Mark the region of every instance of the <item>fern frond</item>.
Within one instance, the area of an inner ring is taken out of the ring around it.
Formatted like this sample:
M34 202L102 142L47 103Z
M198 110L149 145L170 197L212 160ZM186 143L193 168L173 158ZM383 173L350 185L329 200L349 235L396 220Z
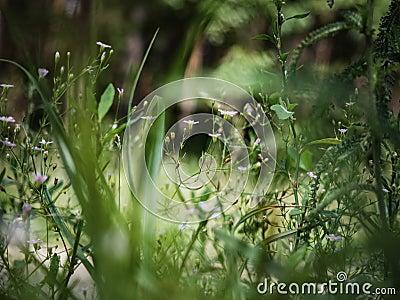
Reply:
M352 24L356 27L360 29L364 27L364 23L362 15L360 13L353 11L344 11L342 14L345 19L346 19L348 23Z
M381 18L377 36L375 43L375 51L374 56L376 63L380 65L380 76L378 78L375 95L377 100L377 109L381 124L387 125L386 121L389 117L389 113L387 107L392 98L392 94L391 87L395 84L395 79L392 72L388 71L394 69L398 63L398 54L400 51L400 2L397 0L392 0L385 15Z
M353 23L341 21L339 22L331 23L324 26L315 30L308 34L306 38L302 40L300 44L294 49L289 68L291 74L295 73L297 66L298 61L305 48L315 43L319 40L335 34L340 31L344 30L348 30L357 27Z
M376 41L375 52L375 58L386 58L390 54L396 53L400 52L400 2L397 0L392 0L389 6L387 13L381 18L377 37Z

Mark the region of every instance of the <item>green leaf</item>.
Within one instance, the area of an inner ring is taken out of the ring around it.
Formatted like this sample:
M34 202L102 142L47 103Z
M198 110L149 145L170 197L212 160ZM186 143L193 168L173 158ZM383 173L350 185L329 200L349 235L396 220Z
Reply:
M271 106L271 109L275 111L277 115L280 120L284 120L290 118L294 113L295 112L288 111L285 107L281 105L276 104Z
M302 214L304 212L300 209L298 208L294 208L290 210L289 214L290 216L294 216Z
M252 38L254 40L264 40L272 42L274 44L276 44L276 42L275 38L269 35L265 34L262 34L258 35Z
M290 55L291 51L291 50L287 52L281 54L280 57L281 61L285 62L286 61L288 56Z
M311 152L307 150L301 154L300 163L300 167L304 169L305 170L309 171L311 170L313 165L312 158L312 152Z
M299 105L296 103L290 103L288 106L288 110L291 111L296 107Z
M268 97L268 101L270 105L271 104L273 105L279 103L279 100L281 97L280 93L276 92L271 93Z
M153 45L159 30L159 27L154 34L152 40L151 40L149 45L138 69L135 78L131 87L131 89L129 98L128 109L127 118L128 120L133 112L132 110L131 112L132 106L132 104L134 93L136 90L137 84L139 80L140 74L141 74L144 67L146 61L149 55L151 49ZM136 65L135 67L133 63L130 67L131 68L136 68Z
M307 150L301 153L300 158L299 166L301 170L307 171L311 170L313 165L312 158L312 152L311 152ZM288 154L290 158L290 164L294 169L296 166L297 161L298 157L298 154L294 147L288 146L287 151Z
M282 239L286 238L297 233L297 229L294 229L290 230L269 236L265 239L260 242L257 246L261 244L265 244L266 245L279 240Z
M98 117L100 123L104 117L107 113L111 107L114 99L115 93L115 89L111 82L105 90L101 96L100 102L98 108Z
M305 12L307 13L299 14L286 18L286 21L292 19L302 19L307 17L310 13L311 12Z
M313 141L307 143L306 146L312 145L325 144L335 145L343 143L342 142L342 141L336 138L323 138L325 139L321 139Z
M0 174L0 183L1 183L3 179L6 172L6 168L3 168L2 172Z

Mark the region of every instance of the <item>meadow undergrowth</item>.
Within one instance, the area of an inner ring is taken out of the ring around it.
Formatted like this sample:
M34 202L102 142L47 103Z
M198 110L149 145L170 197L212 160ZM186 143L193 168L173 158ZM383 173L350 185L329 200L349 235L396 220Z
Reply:
M326 25L311 32L293 49L287 49L282 33L286 24L309 16L310 11L286 16L285 9L292 3L274 0L275 18L269 32L251 38L274 45L276 68L272 70L276 84L275 90L264 90L252 95L269 118L277 139L276 167L272 184L256 207L250 207L251 196L243 192L228 211L213 219L193 224L173 224L158 219L141 206L127 187L121 161L123 133L130 123L130 117L137 107L132 105L134 92L145 61L151 58L151 46L157 40L155 33L129 92L110 84L100 91L97 83L103 72L107 72L114 51L109 45L98 42L98 53L82 68L70 65L72 53L55 53L53 66L49 72L41 66L35 75L21 64L0 58L0 64L13 64L27 80L25 86L15 86L10 83L0 84L0 298L6 299L256 299L266 297L256 289L266 279L275 282L324 284L343 271L350 282L370 283L375 287L400 288L399 260L397 250L399 245L400 133L398 113L391 104L398 89L400 3L392 0L377 29L373 27L374 0L370 0L343 13L343 20ZM338 32L353 30L366 39L363 56L340 71L320 70L314 66L301 65L303 52L322 39L331 38ZM246 137L250 153L249 176L257 177L259 164L263 162L258 146L260 142L242 122L240 113L231 115L211 104L204 109L237 127ZM163 146L166 123L174 114L167 111L157 121L156 128L148 138L151 148L146 159L154 179L160 171L161 159L157 154ZM27 101L42 103L18 119L8 112L12 88L29 90ZM324 117L310 126L306 117L299 113L307 101L313 102L312 114L320 113ZM229 158L210 137L204 152L211 153L215 148L221 166L231 163ZM319 126L330 127L330 135L315 138L309 134ZM283 296L292 299L316 299L321 296L299 292ZM354 295L331 295L326 291L324 297L330 299L355 299ZM268 299L280 298L279 293L268 290ZM128 112L119 112L125 99L128 103ZM202 193L199 201L205 201L213 191ZM374 295L375 299L389 299L387 295ZM185 200L186 194L173 193ZM143 182L145 191L151 183ZM168 141L176 137L170 133ZM138 177L144 170L136 170Z

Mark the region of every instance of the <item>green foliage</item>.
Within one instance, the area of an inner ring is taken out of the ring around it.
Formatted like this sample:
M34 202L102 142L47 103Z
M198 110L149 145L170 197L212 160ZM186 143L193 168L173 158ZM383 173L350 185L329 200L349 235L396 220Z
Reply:
M157 34L153 37L130 89L127 112L118 120L119 111L110 119L116 94L114 85L110 83L101 94L97 94L99 78L107 69L113 50L101 43L97 55L79 71L70 64L71 53L55 55L53 80L35 75L20 64L4 59L0 61L17 67L27 77L30 98L40 99L43 112L36 130L23 118L15 120L8 112L10 86L0 85L0 157L2 164L0 175L0 297L14 299L133 299L255 299L265 297L257 292L257 286L265 278L282 282L327 282L344 270L352 283L372 282L373 286L400 287L398 266L400 187L400 139L399 116L388 106L398 86L400 1L392 0L385 15L381 19L375 40L372 1L342 13L346 21L335 21L311 32L289 50L285 28L314 18L316 1L227 1L214 4L215 11L209 12L210 2L164 0L177 10L194 3L205 17L203 34L214 43L224 43L227 33L260 15L274 18L268 31L253 38L267 49L250 51L241 45L230 46L229 54L211 74L233 81L250 90L270 119L279 140L274 183L254 208L250 204L254 195L242 192L232 207L218 218L196 224L168 224L161 222L141 207L126 188L121 175L121 134L128 125L128 118L136 108L131 106L138 81ZM339 32L353 30L368 41L357 61L333 70L328 64L323 71L311 65L312 77L297 64L307 48ZM168 114L160 114L146 141L146 161L151 179L161 185L162 149ZM239 116L233 123L244 134L250 158L250 183L257 174L257 166L266 159L258 151L260 141L243 125ZM319 12L333 13L345 4L341 1L318 1ZM231 158L225 152L217 158L219 169L228 166ZM319 299L319 295L285 295L291 299ZM324 112L317 123L313 114L317 106ZM147 192L152 183L141 180L140 188ZM201 203L210 196L208 190L198 194ZM145 170L133 170L140 179ZM118 102L123 96L122 89L118 89ZM184 202L187 195L176 195ZM290 84L296 74L297 85ZM156 196L148 193L150 201Z
M98 117L100 123L110 109L114 101L115 91L115 89L111 82L105 90L101 96L100 101L98 107Z

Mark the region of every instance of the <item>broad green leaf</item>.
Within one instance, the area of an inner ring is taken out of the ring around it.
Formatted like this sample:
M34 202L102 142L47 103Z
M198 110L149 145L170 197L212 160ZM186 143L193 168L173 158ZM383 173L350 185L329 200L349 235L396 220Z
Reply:
M285 107L281 105L276 104L271 106L271 109L275 111L277 115L280 120L284 120L290 118L294 113L295 112L288 111Z
M115 89L111 82L105 90L101 96L100 102L98 108L98 117L100 123L104 117L107 113L111 107L114 99L115 93Z
M310 145L327 144L334 145L341 144L342 142L342 141L336 138L323 138L325 139L321 139L313 141L312 141L306 144L307 146Z

